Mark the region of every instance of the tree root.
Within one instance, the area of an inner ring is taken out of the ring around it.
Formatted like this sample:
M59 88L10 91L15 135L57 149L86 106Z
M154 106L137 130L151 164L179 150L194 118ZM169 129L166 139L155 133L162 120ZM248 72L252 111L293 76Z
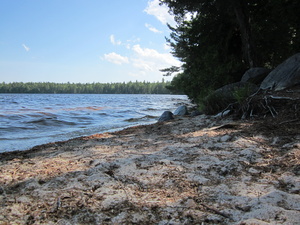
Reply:
M263 92L264 91L260 90L255 93L247 98L246 100L241 103L237 102L229 104L222 112L222 115L225 111L230 109L237 118L245 119L260 118L264 118L270 116L276 118L279 116L283 116L287 117L287 121L291 121L298 120L300 114L299 110L300 106L300 98L287 96L288 92L279 93L273 94L275 93L267 93L267 91Z

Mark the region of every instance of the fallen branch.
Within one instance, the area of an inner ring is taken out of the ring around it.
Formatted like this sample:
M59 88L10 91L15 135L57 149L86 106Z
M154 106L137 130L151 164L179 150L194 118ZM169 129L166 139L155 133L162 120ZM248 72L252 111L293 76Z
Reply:
M214 212L215 213L229 219L230 219L232 218L228 215L224 213L220 212L220 211L206 205L202 203L199 204L201 205L207 209Z
M267 97L273 98L271 99L282 100L293 100L291 101L299 100L299 98L294 99L294 98L287 97L275 96L270 95Z
M207 129L208 131L212 130L227 129L234 129L240 126L239 124L235 123L226 123L228 124L224 124L219 126L212 127Z

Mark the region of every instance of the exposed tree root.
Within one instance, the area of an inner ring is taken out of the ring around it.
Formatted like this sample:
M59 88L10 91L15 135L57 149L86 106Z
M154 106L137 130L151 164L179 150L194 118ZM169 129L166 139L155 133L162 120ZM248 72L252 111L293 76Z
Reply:
M265 118L270 116L273 118L281 118L284 120L279 123L288 123L298 121L300 112L299 113L300 103L299 92L290 90L277 92L265 91L260 90L246 99L243 103L237 103L231 104L224 110L232 109L238 118L246 119L259 118Z

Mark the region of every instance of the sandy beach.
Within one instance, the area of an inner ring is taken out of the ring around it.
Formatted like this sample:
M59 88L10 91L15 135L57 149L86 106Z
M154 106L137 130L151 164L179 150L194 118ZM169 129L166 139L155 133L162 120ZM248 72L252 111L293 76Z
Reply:
M142 224L288 224L300 224L300 144L299 123L285 121L280 125L275 121L267 123L266 121L244 121L228 119L221 119L203 115L195 117L181 117L169 122L133 127L112 133L106 133L38 146L28 151L4 153L0 155L0 224Z

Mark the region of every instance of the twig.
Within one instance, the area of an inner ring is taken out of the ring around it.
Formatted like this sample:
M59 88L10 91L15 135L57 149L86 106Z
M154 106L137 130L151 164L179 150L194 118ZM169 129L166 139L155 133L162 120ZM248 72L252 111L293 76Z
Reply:
M274 108L269 106L268 102L268 98L266 95L264 98L266 105L266 106L269 110L273 118L277 117L275 116L277 115L273 115L275 114L273 113L278 114Z
M252 101L250 100L262 90L263 89L258 89L255 93L249 96L248 98L252 98L249 100Z
M250 116L251 117L253 117L253 109L251 109Z
M229 219L230 219L232 218L228 215L224 213L220 212L220 211L206 205L202 203L199 203L207 209L214 212L215 213Z
M213 127L206 129L204 129L209 131L212 130L227 129L233 129L240 126L238 125L240 124L234 123L229 123L225 124Z
M286 90L287 93L295 93L300 92L300 90Z
M59 196L56 203L56 210L57 210L61 207L62 203L61 204L61 199Z
M290 120L284 121L279 123L279 125L281 125L285 123L289 123L298 121L300 119L292 119L294 120Z
M296 98L296 99L288 97L275 96L271 95L269 96L267 96L273 99L282 100L291 100L295 101L296 100L300 100Z
M223 111L222 109L221 116L222 118L224 114L229 108L230 108L236 104L238 103L236 102L229 104Z

